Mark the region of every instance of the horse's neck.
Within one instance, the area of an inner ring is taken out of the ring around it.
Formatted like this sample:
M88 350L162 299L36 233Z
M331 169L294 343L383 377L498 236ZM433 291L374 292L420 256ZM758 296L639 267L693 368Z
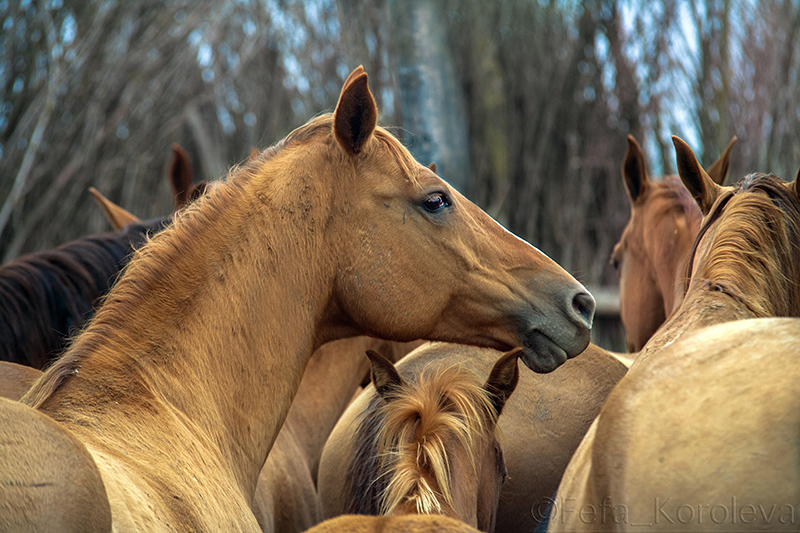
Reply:
M241 191L236 202L220 203L202 223L193 225L194 232L183 236L179 247L157 248L158 237L149 245L150 255L133 264L73 350L89 352L80 367L80 376L111 396L118 395L135 404L144 390L145 398L163 403L176 420L188 419L187 428L204 433L204 441L217 443L224 463L231 465L238 484L251 495L259 472L288 411L309 356L318 341L315 336L330 295L321 275L325 259L312 232L301 236L295 223L288 229L269 222L275 218L257 216L275 209L255 201L253 191ZM172 434L160 434L162 449L185 444L170 442ZM119 416L109 401L98 416ZM161 239L179 240L175 231L162 235ZM154 416L155 410L143 410L142 416ZM109 382L108 375L125 377ZM119 440L138 436L121 434ZM280 246L287 241L301 245ZM94 330L105 332L92 337ZM160 270L151 267L161 262Z

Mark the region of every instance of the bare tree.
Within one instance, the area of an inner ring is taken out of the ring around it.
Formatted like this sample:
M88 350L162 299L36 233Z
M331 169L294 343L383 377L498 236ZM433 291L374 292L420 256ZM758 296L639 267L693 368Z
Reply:
M628 216L628 204L619 171L629 132L644 145L653 175L674 171L671 133L687 138L705 162L716 157L734 133L741 139L732 156L733 175L761 169L792 179L800 162L800 49L792 44L800 37L800 7L796 0L756 3L746 0L591 0L586 2L449 0L402 2L394 0L257 0L253 2L224 2L220 0L64 3L60 0L0 1L0 255L4 260L107 228L85 190L91 185L142 218L166 214L172 207L163 173L173 141L189 149L199 179L217 179L255 148L272 144L311 116L334 105L343 79L358 63L366 65L384 123L394 124L420 158L448 158L443 151L420 151L425 138L445 139L462 162L444 175L517 234L531 241L587 283L613 285L617 279L606 262ZM413 107L424 100L426 89L409 82L414 72L440 89L433 105Z

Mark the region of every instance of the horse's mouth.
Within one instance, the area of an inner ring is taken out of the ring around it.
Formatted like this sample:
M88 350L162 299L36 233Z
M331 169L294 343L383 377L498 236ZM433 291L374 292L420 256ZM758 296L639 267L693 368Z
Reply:
M565 362L569 357L566 351L538 329L533 329L526 334L523 343L523 355L521 359L528 368L537 373L546 373L551 372Z

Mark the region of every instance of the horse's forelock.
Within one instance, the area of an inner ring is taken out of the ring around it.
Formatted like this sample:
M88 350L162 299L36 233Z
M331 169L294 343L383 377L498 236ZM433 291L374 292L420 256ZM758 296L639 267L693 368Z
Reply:
M448 442L456 441L466 452L472 468L476 469L476 448L496 421L488 395L477 378L459 367L452 367L442 370L425 370L417 382L410 384L399 397L378 409L383 423L374 437L379 458L381 475L386 475L386 488L381 499L381 512L385 515L404 502L413 500L419 513L440 513L444 504L452 507L452 484ZM431 487L427 477L434 479L437 487Z

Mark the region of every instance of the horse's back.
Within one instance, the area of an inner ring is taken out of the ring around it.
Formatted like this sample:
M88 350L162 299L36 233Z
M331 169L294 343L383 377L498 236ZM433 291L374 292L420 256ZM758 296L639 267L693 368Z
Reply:
M0 530L7 532L87 532L111 530L111 512L105 489L99 472L87 448L54 421L28 406L0 397Z
M800 365L797 348L800 343L800 320L783 318L731 322L704 328L664 348L662 356L638 362L609 397L595 427L572 460L555 502L561 505L561 514L551 517L551 530L606 529L614 520L626 523L648 523L665 528L735 529L737 524L779 529L798 525L796 504L800 499ZM604 504L609 508L608 523L578 523L581 509L598 508ZM565 516L567 500L572 511Z
M497 521L497 532L522 532L533 531L544 516L572 455L602 407L606 398L617 383L626 373L626 367L608 352L591 344L581 355L567 361L557 372L549 374L536 374L532 372L521 372L516 392L509 400L499 420L508 474L500 499Z
M307 531L307 533L478 533L478 530L459 520L439 515L420 515L386 516L343 515L324 522Z

